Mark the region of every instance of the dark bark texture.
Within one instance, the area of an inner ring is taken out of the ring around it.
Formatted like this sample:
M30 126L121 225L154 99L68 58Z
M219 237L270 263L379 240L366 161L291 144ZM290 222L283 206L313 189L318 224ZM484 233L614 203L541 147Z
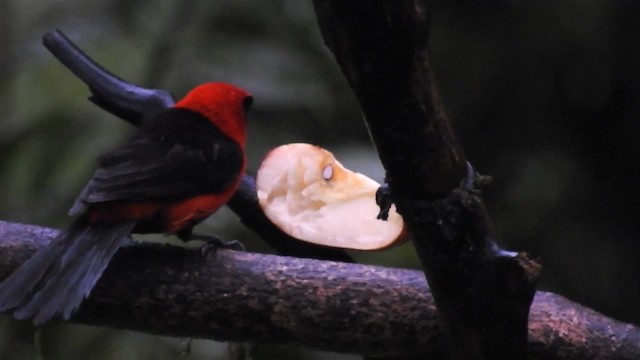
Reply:
M224 340L294 344L332 351L357 353L372 357L445 359L441 346L441 334L435 304L422 273L417 271L222 250L205 255L198 249L146 244L121 248L88 299L73 318L73 322L166 335ZM605 317L555 294L539 292L532 305L529 326L529 349L531 359L619 360L637 359L640 352L640 329ZM55 236L56 230L35 226L0 221L0 279L4 279L12 271Z
M438 308L449 352L454 359L525 359L527 350L527 317L541 267L525 255L500 250L492 238L491 225L473 179L475 175L456 140L440 103L430 69L427 51L428 31L428 12L424 2L411 0L393 1L315 0L314 4L324 40L331 50L359 101L373 140L385 169L392 198L408 226Z

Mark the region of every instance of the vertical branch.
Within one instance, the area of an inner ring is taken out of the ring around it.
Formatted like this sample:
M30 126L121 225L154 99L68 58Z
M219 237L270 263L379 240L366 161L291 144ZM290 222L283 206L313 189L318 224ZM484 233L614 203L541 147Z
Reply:
M432 79L427 51L428 17L422 2L411 0L380 2L363 2L352 0L314 0L315 7L323 37L330 48L360 103L373 140L386 171L392 197L411 232L427 278L432 289L448 344L449 352L454 359L523 359L526 353L528 310L534 295L539 265L529 260L526 255L502 251L492 240L490 222L475 186L475 174L454 137L447 118L442 108Z
M323 36L328 47L334 52L336 59L362 106L371 135L387 172L387 179L394 192L394 197L400 209L411 205L411 199L422 198L434 199L447 194L458 185L464 174L466 159L454 138L431 78L425 49L427 42L427 16L416 7L407 8L406 2L364 5L356 1L347 1L341 4L329 1L315 1ZM407 178L412 178L422 186L399 187L394 184Z

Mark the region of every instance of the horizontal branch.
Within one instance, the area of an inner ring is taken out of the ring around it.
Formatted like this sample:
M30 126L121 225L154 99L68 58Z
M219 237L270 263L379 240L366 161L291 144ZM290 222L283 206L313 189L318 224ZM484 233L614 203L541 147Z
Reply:
M441 337L435 306L423 274L417 271L222 250L203 256L200 251L171 246L146 244L121 248L89 298L72 320L79 323L134 330L162 335L223 340L298 344L308 347L333 351L357 353L370 356L443 358L439 345ZM611 319L554 294L538 292L532 305L529 324L530 359L636 359L640 353L640 329ZM22 262L43 246L56 234L56 230L36 226L0 222L0 279L4 278Z

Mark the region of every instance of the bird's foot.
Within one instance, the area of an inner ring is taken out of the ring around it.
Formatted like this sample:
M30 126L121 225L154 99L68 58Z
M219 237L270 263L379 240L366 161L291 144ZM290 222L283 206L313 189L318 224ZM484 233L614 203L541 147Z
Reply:
M212 235L192 234L191 236L191 240L198 240L206 242L202 247L202 254L206 257L210 252L214 252L221 248L234 250L239 251L244 251L245 249L243 244L238 240L232 240L226 241Z

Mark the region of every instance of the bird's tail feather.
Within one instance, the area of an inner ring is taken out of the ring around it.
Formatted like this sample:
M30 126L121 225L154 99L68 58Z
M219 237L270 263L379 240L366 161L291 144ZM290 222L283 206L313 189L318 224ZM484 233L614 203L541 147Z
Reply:
M0 285L0 312L14 310L14 316L20 319L33 318L34 324L41 324L60 314L64 319L68 319L92 289L118 248L124 243L135 226L135 222L102 225L89 223L82 217L72 223L70 227L63 231L49 244L24 263Z

